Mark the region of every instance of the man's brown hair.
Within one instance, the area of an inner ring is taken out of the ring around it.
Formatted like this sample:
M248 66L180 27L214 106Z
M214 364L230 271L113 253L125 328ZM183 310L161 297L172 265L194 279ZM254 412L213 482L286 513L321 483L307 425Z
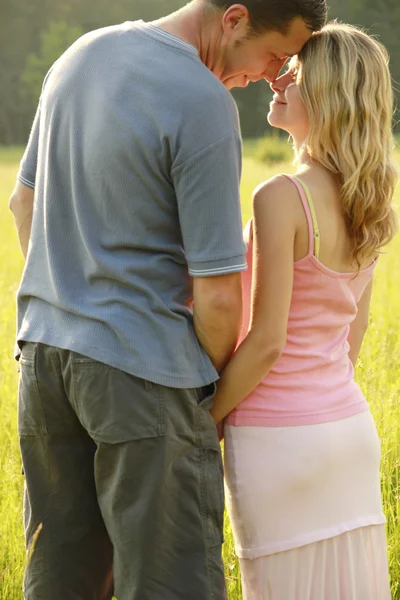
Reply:
M318 31L323 27L326 22L327 16L327 9L326 0L238 0L235 2L227 0L207 0L208 3L215 8L224 11L235 4L241 4L249 10L250 26L253 33L258 34L270 30L278 31L283 34L286 34L292 21L297 18L302 18L311 31Z

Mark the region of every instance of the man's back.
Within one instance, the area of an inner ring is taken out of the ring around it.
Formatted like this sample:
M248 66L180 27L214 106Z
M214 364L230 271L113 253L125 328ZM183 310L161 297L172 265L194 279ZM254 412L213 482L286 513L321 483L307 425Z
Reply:
M240 137L236 109L228 92L198 58L196 48L141 21L104 29L84 36L57 61L46 78L39 108L37 174L33 135L20 171L20 180L35 187L36 200L27 264L19 293L19 339L44 343L75 351L157 383L179 387L197 387L214 381L218 376L198 342L187 303L191 295L189 274L203 276L244 269L239 210L238 185L240 174ZM174 352L169 351L173 339Z

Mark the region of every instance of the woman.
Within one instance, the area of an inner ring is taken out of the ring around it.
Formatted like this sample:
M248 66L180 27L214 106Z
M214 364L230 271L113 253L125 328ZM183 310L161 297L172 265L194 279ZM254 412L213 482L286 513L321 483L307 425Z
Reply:
M380 442L366 401L354 379L354 368L367 325L374 270L381 248L390 241L396 231L396 219L391 203L397 174L392 157L393 140L391 131L392 97L387 53L378 42L353 26L333 23L313 35L298 57L291 60L288 71L271 84L274 94L269 115L269 124L287 131L293 138L298 170L295 177L279 175L256 188L253 205L254 217L246 229L249 270L244 276L244 321L240 345L223 373L212 412L217 424L225 418L225 455L227 500L240 562L245 600L387 600L390 596L384 520L380 491Z

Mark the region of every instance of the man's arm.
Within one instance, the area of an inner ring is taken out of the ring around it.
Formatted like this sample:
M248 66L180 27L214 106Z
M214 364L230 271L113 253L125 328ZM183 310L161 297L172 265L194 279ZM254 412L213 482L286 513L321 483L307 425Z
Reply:
M370 303L372 294L373 281L371 279L357 305L358 311L356 317L350 326L350 329L347 341L348 341L350 347L349 352L349 356L351 361L355 367L362 344L364 336L368 328Z
M209 356L214 366L219 373L230 359L236 345L240 329L242 308L241 279L240 273L235 273L218 276L201 278L196 276L193 280L194 318L195 331L201 344Z
M184 162L173 168L172 173L177 200L182 241L189 273L193 279L194 325L200 343L210 358L217 371L221 371L229 359L236 345L241 324L241 277L240 272L246 269L245 248L242 231L239 191L240 181L241 146L240 139L234 131L218 138L215 142L207 145Z
M17 229L20 245L23 253L26 259L28 249L32 219L34 196L34 189L23 184L18 180L16 186L9 200L9 207L13 214L15 223Z

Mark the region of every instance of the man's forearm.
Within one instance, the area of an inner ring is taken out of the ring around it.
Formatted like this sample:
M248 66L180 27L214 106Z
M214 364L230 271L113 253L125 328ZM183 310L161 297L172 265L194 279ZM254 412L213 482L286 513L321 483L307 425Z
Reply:
M206 310L198 311L195 304L194 317L194 324L197 336L202 346L210 358L217 371L221 372L231 357L236 345L239 334L241 319L241 306L233 306L226 310L209 308Z

